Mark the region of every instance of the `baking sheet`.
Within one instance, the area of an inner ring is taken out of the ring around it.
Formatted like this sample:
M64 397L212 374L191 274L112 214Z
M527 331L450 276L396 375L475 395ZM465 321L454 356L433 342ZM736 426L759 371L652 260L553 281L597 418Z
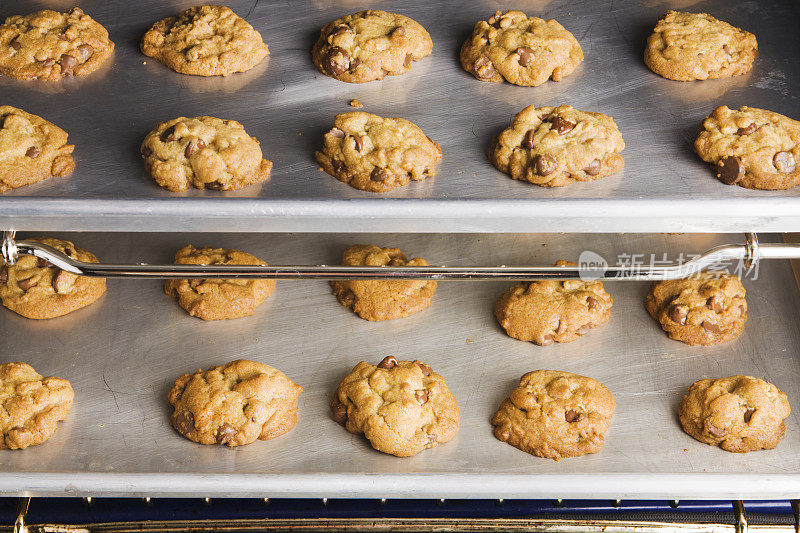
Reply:
M0 100L44 117L67 130L76 146L77 171L68 179L50 179L0 196L0 226L39 230L152 231L261 231L514 232L800 231L800 186L788 191L754 191L723 185L693 152L692 144L700 121L718 105L763 107L800 119L800 66L795 55L800 46L800 4L792 0L759 1L564 0L476 1L404 1L363 3L350 0L259 1L232 0L225 3L259 29L272 51L268 60L246 73L208 79L178 74L138 52L138 41L152 22L195 4L194 0L134 2L86 0L80 6L108 28L117 45L113 59L93 75L56 82L19 81L0 75ZM528 105L558 105L563 103L612 115L626 140L624 170L600 181L547 189L512 180L492 167L485 154L491 137L507 126L515 113ZM140 142L159 120L205 114L238 120L261 142L266 157L274 162L272 181L236 192L196 191L179 194L161 190L145 172L137 150ZM442 146L445 158L435 177L382 195L358 191L317 170L313 155L337 113L353 110L346 104L354 97L365 104L364 111L411 119ZM557 18L581 43L586 59L569 77L534 88L479 82L461 69L456 53L477 20L487 18L494 10L513 8L546 18ZM314 70L309 52L322 24L368 5L409 15L430 30L434 52L404 75L364 84L347 84L327 77ZM760 54L750 74L729 79L687 83L666 80L649 71L642 60L644 42L659 16L669 8L708 12L758 35ZM47 7L69 9L74 0L4 0L0 5L1 17Z
M0 362L27 361L41 373L70 379L77 393L73 411L49 442L24 451L0 451L0 493L7 495L176 495L285 497L568 498L800 498L800 378L799 296L788 261L763 261L757 280L745 280L750 319L741 338L719 347L691 347L669 339L643 309L647 282L605 282L615 301L610 321L576 342L540 347L508 338L494 321L492 303L510 284L494 282L441 282L431 308L404 319L371 324L338 304L325 281L283 281L253 317L209 323L190 317L164 292L162 281L110 280L107 294L98 303L59 319L30 321L0 307ZM235 247L255 254L274 264L337 264L344 248L356 242L395 246L440 265L546 264L561 258L575 259L587 246L613 264L621 254L657 254L656 259L677 259L680 253L697 253L719 244L742 242L733 236L689 235L348 235L188 235L162 233L133 235L81 234L65 236L108 261L167 262L183 244ZM420 359L442 374L458 400L462 417L460 431L452 442L403 460L377 452L360 436L352 435L330 419L328 403L340 379L361 360L378 361L387 355ZM194 444L171 429L166 392L179 374L242 357L276 366L304 387L297 426L285 436L232 449ZM558 462L531 456L493 438L490 416L524 373L545 367L589 375L605 383L617 398L617 410L602 453ZM786 420L787 432L778 449L738 455L699 443L680 431L675 408L689 385L697 379L741 374L765 377L787 393L795 412Z

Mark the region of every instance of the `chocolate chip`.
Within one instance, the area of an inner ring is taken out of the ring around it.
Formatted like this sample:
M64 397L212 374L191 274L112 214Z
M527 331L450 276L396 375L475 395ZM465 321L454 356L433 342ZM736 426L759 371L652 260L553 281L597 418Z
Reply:
M593 310L600 306L596 299L592 297L588 297L586 301L587 306L589 310Z
M330 34L330 37L334 37L345 33L353 33L353 31L348 25L344 24L341 24L335 28Z
M398 26L391 32L391 36L394 37L401 37L405 36L406 32L405 28L402 26Z
M26 291L38 284L39 278L33 276L23 280L18 280L17 283L18 287L24 291Z
M18 40L18 37L14 37L9 43L10 47L16 51L20 49L21 45Z
M730 185L735 184L743 178L744 174L744 169L741 158L737 156L727 156L719 161L717 164L717 177L724 183Z
M566 422L571 423L576 422L581 420L582 416L582 414L573 410L569 409L571 410L567 410L565 414L565 418Z
M0 283L7 283L8 279L8 271L6 267L2 267L1 269L0 267Z
M424 363L418 363L418 365L423 374L423 376L429 376L432 372L432 370L430 366Z
M383 169L379 167L374 167L370 175L370 181L380 182L384 181L389 178L388 173Z
M559 116L554 116L549 121L551 124L551 129L556 131L560 135L567 133L573 129L576 124L569 121Z
M39 156L41 152L41 151L38 147L32 146L27 149L27 150L25 155L30 158L35 158Z
M744 136L749 135L756 131L757 127L754 122L745 127L741 127L737 130L737 134L741 136Z
M206 147L206 142L202 139L198 138L191 141L187 146L185 150L185 157L190 158L196 152Z
M718 325L708 321L703 321L702 326L707 332L714 334L721 334L725 330Z
M752 417L752 416L756 410L757 409L748 407L744 414L744 419L745 423L749 423Z
M345 137L345 133L341 130L337 128L332 128L328 133L334 137L337 138L341 139Z
M343 48L337 46L333 46L322 56L322 66L326 73L333 76L339 75L347 71L350 66L351 59L347 51Z
M334 159L331 162L333 168L335 172L339 173L345 171L346 169L346 165L341 161Z
M177 136L175 135L176 125L172 125L163 131L160 137L161 141L164 142L174 141L177 140Z
M413 55L411 54L406 54L404 61L404 67L407 68L410 66L413 61Z
M668 315L671 320L677 323L682 325L686 324L688 314L689 310L688 306L682 304L672 305Z
M363 145L362 137L359 135L352 135L354 142L356 151L361 152Z
M518 61L521 66L526 67L531 61L534 51L532 48L525 46L518 48L516 52L518 56Z
M81 57L84 62L90 58L94 54L95 50L91 45L87 44L83 44L79 46L78 45L77 50L81 56Z
M236 429L227 423L223 423L217 430L216 441L219 444L227 444L232 441L236 433Z
M417 401L421 404L427 403L428 399L428 391L425 389L415 390L415 397Z
M489 79L493 77L496 71L494 66L489 58L485 56L480 56L474 63L474 69L479 78L484 79Z
M78 63L77 59L71 55L63 54L59 60L61 67L61 74L68 76L73 74L73 70Z
M584 168L583 170L587 175L594 176L598 175L600 173L602 166L600 159L595 159Z
M708 308L712 310L716 313L722 312L724 305L724 297L717 294L715 294L708 298L706 304Z
M59 294L66 294L70 292L74 285L77 279L77 275L66 271L60 270L53 279L52 284L54 291Z
M223 190L225 186L224 184L217 180L209 182L208 182L204 184L205 189L210 190Z
M40 268L44 268L53 267L54 265L48 261L42 258L37 258L37 264L36 266Z
M192 279L188 281L191 288L195 289L200 286L203 282L203 280L201 279Z
M153 152L151 148L149 146L143 145L141 148L140 152L143 157L149 157Z
M183 411L175 417L174 423L177 430L182 434L186 435L194 430L194 418L193 414L189 411Z
M576 334L581 336L586 334L587 333L592 329L592 325L590 324L586 324L577 330L576 329Z
M352 306L355 302L355 295L351 290L347 290L347 291L342 297L342 303L347 306Z
M61 41L67 41L68 39L65 32L61 32L63 33L59 34L58 39Z
M790 152L782 151L775 154L773 158L773 164L779 172L788 174L794 172L796 168L796 161L794 155Z
M557 163L554 157L548 154L543 154L535 157L533 161L536 174L543 176L547 176L555 171L557 167Z
M393 368L398 365L397 359L393 356L386 356L377 366L378 368L387 369Z
M70 12L71 15L80 16L84 15L84 13L82 9L76 6Z
M551 345L554 341L554 336L549 334L545 335L542 339L541 345L544 346Z
M334 419L337 423L342 424L346 421L348 417L347 412L347 407L337 399L336 403L332 404L332 415Z
M728 44L724 44L723 47L722 47L725 52L729 54L732 54L732 50L730 46Z
M722 438L726 433L724 429L718 428L706 419L705 423L705 427L709 434L716 438Z
M400 260L397 258L393 258L389 261L388 266L403 266L404 263Z
M522 146L531 150L534 146L534 142L535 130L532 129L527 131L522 142Z

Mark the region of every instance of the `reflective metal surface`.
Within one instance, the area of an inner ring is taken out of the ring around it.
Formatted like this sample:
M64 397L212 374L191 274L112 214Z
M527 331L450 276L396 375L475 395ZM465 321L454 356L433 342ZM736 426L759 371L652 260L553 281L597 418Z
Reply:
M787 191L754 191L723 185L693 152L692 143L701 120L718 105L763 107L800 119L798 50L800 46L800 5L794 0L776 0L768 6L754 0L618 1L521 0L512 5L496 1L462 2L457 0L374 2L370 5L403 13L421 22L433 36L434 54L413 66L409 73L366 84L348 84L325 77L313 68L309 52L321 25L366 5L348 0L309 0L292 2L233 0L226 3L255 26L270 46L270 59L249 72L222 78L202 78L177 74L138 52L138 40L152 22L196 3L190 0L130 2L87 0L81 6L109 29L117 47L111 63L90 76L51 83L0 78L2 101L42 116L67 130L76 146L77 171L67 179L51 179L0 196L0 227L22 229L153 231L248 231L523 232L701 231L720 232L800 230L800 187ZM600 181L550 189L513 181L492 167L485 154L490 140L526 105L556 105L564 103L613 116L627 141L625 170ZM145 172L137 150L142 138L161 119L204 114L239 120L261 143L266 157L274 162L272 181L236 192L195 191L177 194L160 189ZM444 161L435 177L382 195L357 191L318 170L313 155L335 114L348 111L352 97L365 103L364 111L412 119L444 149ZM567 79L533 88L479 82L460 68L456 51L477 20L509 6L546 18L556 18L580 40L586 59ZM730 79L688 83L665 80L649 71L642 62L643 43L659 16L670 7L711 13L758 35L760 54L750 75ZM73 0L31 1L7 0L0 3L0 17L46 7L71 8Z
M189 316L163 293L162 281L109 280L108 293L94 305L56 320L31 321L0 308L0 361L27 361L41 373L70 379L77 395L70 417L47 443L21 451L0 451L0 492L7 494L156 495L345 497L632 498L699 498L764 499L800 496L800 407L800 328L800 294L787 261L762 261L756 279L745 280L750 315L742 337L719 347L691 347L669 339L643 308L648 282L605 284L615 301L610 321L576 342L541 347L507 338L492 316L493 303L509 282L440 283L431 308L410 317L386 322L366 322L338 304L325 281L283 282L252 318L207 323ZM730 236L693 235L348 235L185 235L167 233L131 235L86 234L62 235L110 262L169 262L177 249L186 244L233 247L251 252L271 263L337 264L344 248L356 242L395 246L437 264L549 264L558 259L576 259L588 247L612 264L629 254L651 254L671 260L729 242ZM360 360L378 361L387 355L424 360L443 375L458 400L463 420L454 441L403 460L374 451L363 437L351 435L330 419L328 403L340 379ZM298 425L283 437L234 449L193 444L170 428L166 394L177 375L242 357L274 365L303 386ZM617 410L602 453L558 462L533 457L495 439L488 421L523 373L544 367L586 374L606 383L617 399ZM786 421L786 435L777 449L736 455L699 443L680 431L675 408L689 385L696 379L741 374L765 377L787 393L795 411Z

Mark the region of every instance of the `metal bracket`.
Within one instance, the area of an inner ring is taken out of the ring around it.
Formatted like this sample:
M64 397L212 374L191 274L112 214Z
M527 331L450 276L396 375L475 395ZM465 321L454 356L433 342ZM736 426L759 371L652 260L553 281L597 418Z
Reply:
M26 524L26 517L31 501L31 497L22 497L18 504L17 516L14 523L13 529L13 533L28 533L29 530Z
M800 244L759 244L756 234L747 234L747 243L743 245L725 245L714 248L686 262L661 265L569 265L560 267L544 266L449 267L445 266L411 267L338 266L320 265L265 266L257 265L182 265L88 263L78 261L53 248L34 241L14 241L14 231L6 231L3 240L3 257L7 264L14 264L19 255L28 254L47 261L56 267L78 275L90 277L164 279L205 278L319 279L332 280L387 279L417 280L422 279L445 280L506 280L513 281L547 279L661 280L685 278L728 261L743 260L748 267L748 272L752 271L761 259L800 259Z
M734 520L735 518L734 531L737 533L747 533L749 530L746 514L745 507L742 500L735 500L732 502L734 513Z

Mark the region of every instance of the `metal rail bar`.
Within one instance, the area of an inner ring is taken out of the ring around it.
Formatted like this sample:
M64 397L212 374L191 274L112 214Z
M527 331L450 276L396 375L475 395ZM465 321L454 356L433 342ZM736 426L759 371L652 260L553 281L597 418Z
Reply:
M87 277L168 279L173 278L249 278L351 280L355 279L436 280L509 280L566 279L645 280L659 280L684 278L728 261L742 261L748 271L753 270L761 259L800 259L800 244L759 244L755 234L747 234L747 243L743 245L725 245L714 248L684 263L615 265L539 266L452 267L442 266L416 267L384 267L317 265L300 265L282 266L139 264L90 263L75 260L53 248L33 241L15 241L14 232L8 231L4 235L1 252L4 260L8 265L14 265L20 255L32 255L47 261L64 270Z

